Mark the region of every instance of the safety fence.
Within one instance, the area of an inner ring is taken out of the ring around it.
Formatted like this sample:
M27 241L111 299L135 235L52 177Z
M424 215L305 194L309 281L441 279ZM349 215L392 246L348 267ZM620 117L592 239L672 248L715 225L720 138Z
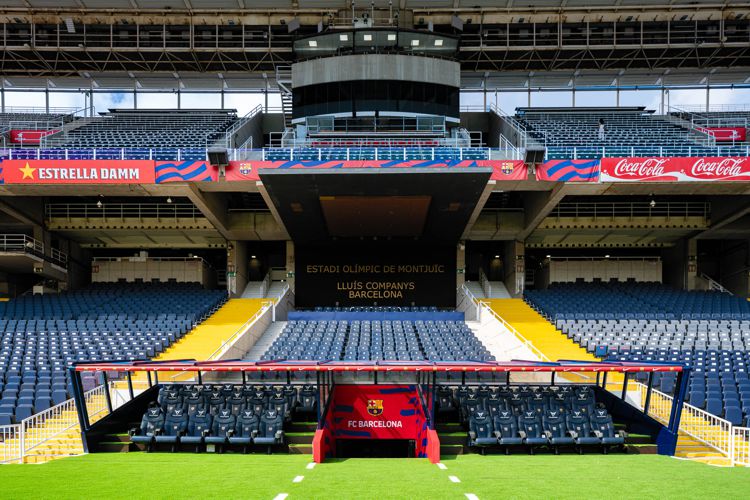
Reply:
M749 465L748 456L747 433L736 432L744 428L735 427L728 421L684 402L680 419L680 431L713 448L738 465ZM647 414L659 422L668 423L674 397L652 388ZM640 409L644 409L648 388L644 383L634 382L640 393ZM744 457L740 455L744 451Z
M32 455L37 456L46 456L44 451L39 451L41 445L55 439L63 433L77 427L79 423L75 400L71 398L55 406L27 418L17 424L12 425L0 426L0 463L23 463L25 457ZM99 419L108 412L107 399L105 391L113 389L113 382L106 385L101 385L85 393L86 408L91 420Z

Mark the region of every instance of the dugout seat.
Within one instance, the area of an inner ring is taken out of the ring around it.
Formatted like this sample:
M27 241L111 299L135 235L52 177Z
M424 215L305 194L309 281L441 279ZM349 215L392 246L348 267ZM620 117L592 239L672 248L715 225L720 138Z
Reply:
M600 445L601 443L600 439L592 434L590 424L586 414L578 410L574 410L566 416L566 422L573 438L574 438L579 453L582 454L584 446Z
M614 445L624 445L625 439L624 433L620 432L616 432L612 418L605 409L596 409L593 415L591 415L590 422L592 431L601 441L604 446L603 449L604 453L608 453L608 447Z
M131 430L131 442L138 444L145 444L147 451L151 450L155 440L155 436L163 431L165 421L165 417L162 408L156 404L152 404L143 416L139 428Z
M547 439L544 435L540 417L535 411L526 411L524 414L518 417L519 433L523 439L524 444L528 446L530 454L534 454L534 447L548 444L547 443Z
M258 435L254 438L254 443L268 446L268 451L270 454L272 445L283 444L284 440L283 421L283 416L274 409L267 409L260 418L260 423Z
M186 433L188 425L188 417L185 411L181 408L175 408L165 416L163 431L155 436L155 444L169 444L172 446L171 451L175 452L182 436Z
M243 451L246 453L249 447L258 433L260 418L251 410L244 410L236 417L235 430L228 438L229 443L233 445L239 445L243 446Z
M180 439L182 444L194 445L196 453L200 451L200 447L204 442L204 437L210 433L212 422L212 417L206 408L200 408L191 416L189 418L187 434Z
M509 455L509 447L522 444L523 440L520 436L518 430L518 423L516 418L510 410L502 410L493 419L494 434L497 439L498 444L505 447L505 453Z
M211 433L203 438L206 445L218 445L220 452L223 451L223 445L227 443L229 438L233 433L236 426L236 418L233 414L230 409L223 409L214 417L211 429Z
M302 388L300 395L300 404L297 408L297 412L306 413L312 413L314 414L317 410L317 392L314 386L307 385Z
M549 444L553 446L555 454L559 454L559 446L570 445L575 445L575 439L570 435L564 415L560 412L556 410L548 410L542 418L542 425Z
M488 446L497 444L497 438L493 436L493 430L492 421L488 412L484 410L480 409L469 417L469 446Z

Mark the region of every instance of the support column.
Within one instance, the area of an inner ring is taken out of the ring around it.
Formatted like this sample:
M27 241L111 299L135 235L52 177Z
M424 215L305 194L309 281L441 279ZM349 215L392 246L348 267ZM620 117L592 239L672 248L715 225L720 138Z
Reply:
M525 281L525 246L523 241L512 241L506 243L504 255L504 282L510 294L516 297L523 295Z
M238 297L242 295L247 284L248 278L248 261L247 242L243 241L230 241L227 250L227 287L230 297Z
M699 287L698 267L697 254L698 256L697 247L697 239L693 238L687 239L686 278L686 290L697 290Z
M289 240L290 241L286 241L286 277L290 290L294 291L295 287L295 278L296 280L295 271L295 249L293 241Z
M457 247L456 266L457 271L456 278L456 284L457 290L461 288L465 282L466 253L465 248L465 241L460 241Z

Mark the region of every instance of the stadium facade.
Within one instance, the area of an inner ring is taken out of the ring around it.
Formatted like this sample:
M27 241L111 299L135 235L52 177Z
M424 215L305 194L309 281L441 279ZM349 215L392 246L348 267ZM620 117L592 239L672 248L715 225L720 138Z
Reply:
M712 91L742 92L749 86L750 5L579 2L485 5L458 0L428 7L397 3L291 2L166 2L159 10L131 2L79 1L51 6L31 1L1 8L3 59L0 99L4 146L0 152L0 291L7 300L0 305L0 459L35 463L87 451L282 451L312 453L316 461L357 454L357 439L379 440L387 453L431 458L463 451L637 451L681 456L715 463L748 465L750 291L747 183L750 179L749 106L712 106ZM67 92L86 95L81 110L58 110L49 99ZM659 109L621 103L622 93L655 92ZM132 108L94 109L97 95L132 96ZM46 105L32 110L5 104L19 95L43 96ZM178 104L145 110L137 101L152 92ZM496 102L498 92L529 97L510 113ZM181 106L187 95L219 97L214 108ZM225 104L253 93L259 104L244 114ZM671 105L668 92L694 91L694 106ZM532 93L571 98L554 106L532 106ZM598 93L614 95L614 103L599 104ZM461 105L470 93L481 105Z

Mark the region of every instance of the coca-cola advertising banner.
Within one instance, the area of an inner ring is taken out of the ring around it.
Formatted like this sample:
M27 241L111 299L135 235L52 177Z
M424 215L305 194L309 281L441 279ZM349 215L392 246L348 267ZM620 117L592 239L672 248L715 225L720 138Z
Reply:
M717 182L750 181L750 158L744 157L633 157L629 158L602 158L601 163L601 169L600 182L606 182Z
M744 142L747 137L747 129L744 127L704 127L706 128L697 127L697 129L709 135L714 137L717 142Z

